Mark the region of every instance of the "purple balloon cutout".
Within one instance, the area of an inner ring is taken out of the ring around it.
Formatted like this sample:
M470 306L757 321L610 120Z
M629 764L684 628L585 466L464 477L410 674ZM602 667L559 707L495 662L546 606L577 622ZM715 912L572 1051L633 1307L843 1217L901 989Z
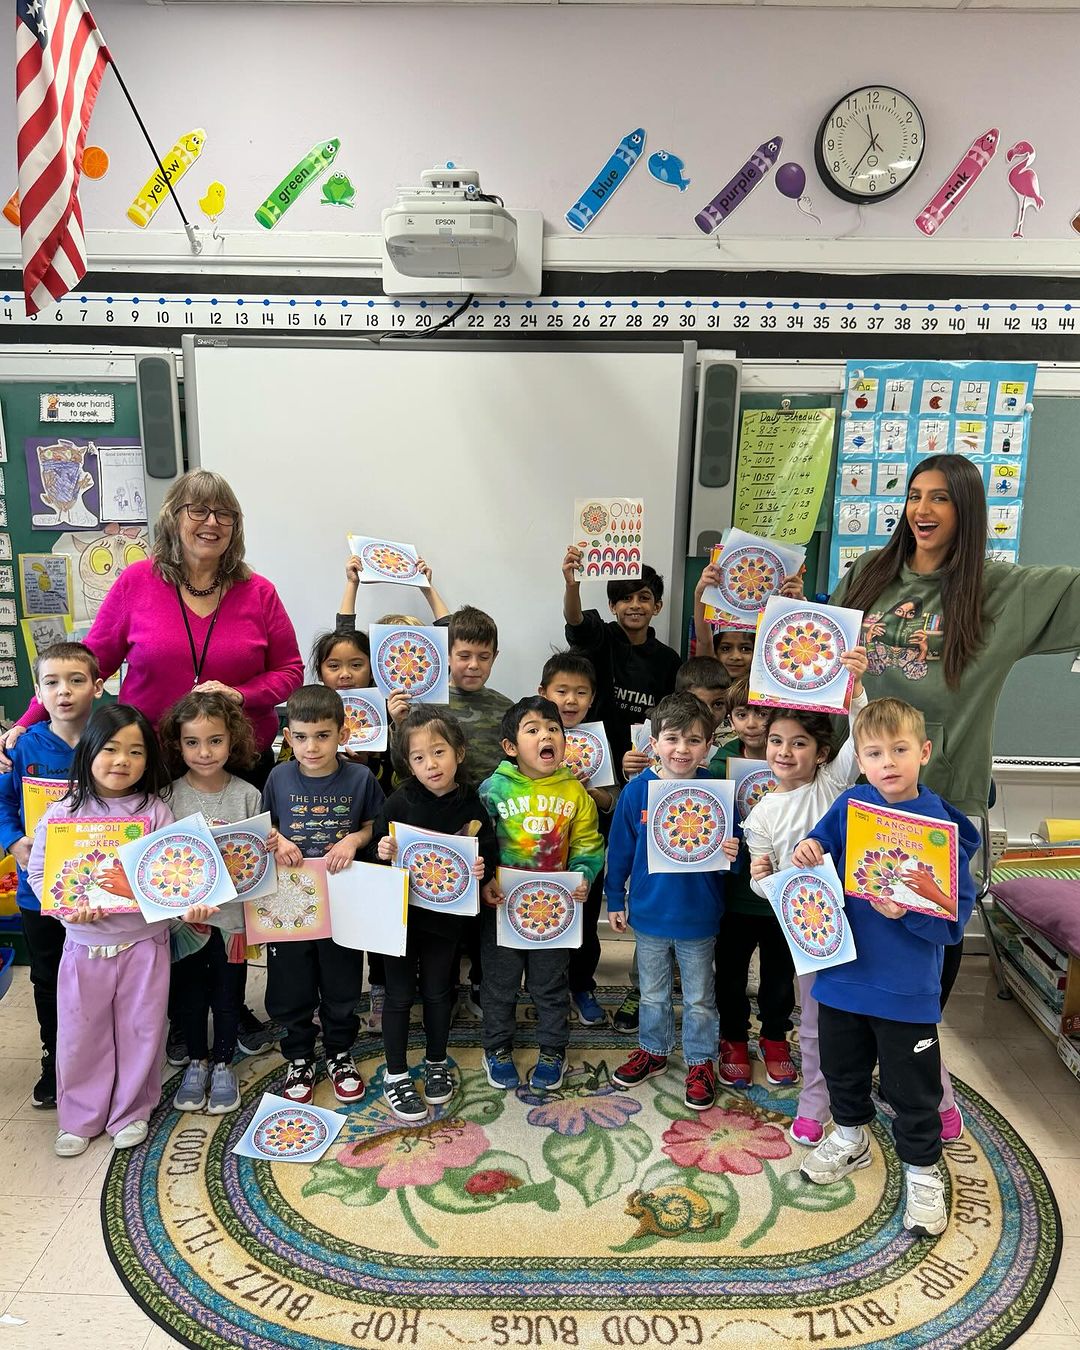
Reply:
M774 181L777 188L782 194L794 200L798 199L803 195L806 185L806 175L804 169L798 164L791 161L780 166L775 172Z

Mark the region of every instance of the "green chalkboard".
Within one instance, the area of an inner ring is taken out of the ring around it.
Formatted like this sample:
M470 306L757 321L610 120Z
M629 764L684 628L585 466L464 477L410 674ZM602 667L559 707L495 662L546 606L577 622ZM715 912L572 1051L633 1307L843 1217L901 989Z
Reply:
M15 597L19 618L24 617L18 591L18 554L29 552L49 552L62 532L31 529L32 511L42 511L41 503L30 503L25 453L25 440L55 435L80 440L102 437L136 438L140 437L135 383L64 382L52 379L47 382L0 381L0 397L8 459L3 468L8 524L0 527L0 533L10 534L13 555L11 564L15 577ZM114 396L115 422L111 424L68 424L40 421L40 395L48 393L106 393ZM18 684L16 688L0 688L0 703L6 720L12 720L23 713L33 694L33 680L21 628L15 628ZM79 584L77 575L73 575L73 585Z

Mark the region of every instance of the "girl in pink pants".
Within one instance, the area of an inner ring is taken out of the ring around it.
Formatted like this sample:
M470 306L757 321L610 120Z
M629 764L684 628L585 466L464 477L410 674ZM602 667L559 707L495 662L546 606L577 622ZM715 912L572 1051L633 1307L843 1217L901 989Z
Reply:
M58 975L57 1104L59 1128L54 1151L63 1158L84 1153L92 1138L107 1130L117 1148L131 1147L147 1138L149 1116L159 1101L170 971L168 922L147 923L140 913L117 908L116 897L131 894L115 860L99 871L74 905L59 876L44 876L45 843L50 821L141 817L146 835L172 822L174 816L158 795L170 782L151 725L135 708L118 704L98 709L91 718L76 751L68 794L47 811L37 826L28 869L29 883L46 908L62 898L66 939Z

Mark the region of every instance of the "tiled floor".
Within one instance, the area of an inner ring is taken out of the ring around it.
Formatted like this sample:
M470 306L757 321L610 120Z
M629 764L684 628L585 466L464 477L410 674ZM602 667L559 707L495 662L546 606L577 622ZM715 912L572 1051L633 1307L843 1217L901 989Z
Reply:
M148 1320L126 1295L106 1256L101 1235L99 1197L111 1146L99 1138L81 1158L61 1161L52 1152L56 1115L33 1110L28 1095L37 1075L37 1044L31 994L24 967L19 969L9 994L0 1005L0 1058L4 1082L0 1095L0 1350L61 1345L67 1350L164 1350L178 1343ZM984 958L968 957L947 1010L942 1042L952 1070L993 1101L1037 1153L1055 1188L1065 1227L1064 1251L1056 1284L1032 1330L1017 1343L1024 1350L1078 1350L1080 1339L1080 1086L1059 1061L1052 1047L1016 1003L997 1001ZM607 943L600 977L614 983L624 978L626 945ZM261 974L251 981L258 1008Z

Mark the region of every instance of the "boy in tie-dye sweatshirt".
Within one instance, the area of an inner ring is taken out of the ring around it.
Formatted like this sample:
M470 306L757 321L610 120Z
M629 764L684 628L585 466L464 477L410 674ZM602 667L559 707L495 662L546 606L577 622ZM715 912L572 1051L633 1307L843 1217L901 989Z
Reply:
M569 871L581 874L573 899L582 904L603 864L604 846L599 830L596 807L586 790L564 765L565 736L558 708L547 699L535 696L518 701L502 717L502 742L507 758L481 786L480 795L494 822L501 865L540 872ZM489 1083L504 1090L518 1087L520 1080L512 1058L517 999L523 972L537 1012L539 1057L529 1076L533 1090L554 1090L563 1082L567 1029L569 951L565 949L527 951L498 947L495 908L503 899L496 882L484 889L482 1006L485 1066Z

